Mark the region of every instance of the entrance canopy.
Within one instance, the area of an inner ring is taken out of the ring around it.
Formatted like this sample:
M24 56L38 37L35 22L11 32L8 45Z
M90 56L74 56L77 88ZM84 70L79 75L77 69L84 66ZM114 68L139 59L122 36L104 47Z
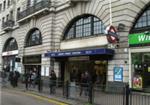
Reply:
M64 57L68 57L79 56L83 56L98 55L113 55L114 54L114 50L105 48L101 48L99 49L94 49L84 50L70 51L65 51L55 52L51 52L45 53L45 57L59 58Z

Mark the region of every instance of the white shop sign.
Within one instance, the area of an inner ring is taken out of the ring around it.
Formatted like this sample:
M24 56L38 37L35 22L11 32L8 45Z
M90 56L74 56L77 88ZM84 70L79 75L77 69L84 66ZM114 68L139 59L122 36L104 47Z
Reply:
M5 56L16 55L18 54L18 50L12 50L14 51L10 51L4 52L3 51L2 56Z

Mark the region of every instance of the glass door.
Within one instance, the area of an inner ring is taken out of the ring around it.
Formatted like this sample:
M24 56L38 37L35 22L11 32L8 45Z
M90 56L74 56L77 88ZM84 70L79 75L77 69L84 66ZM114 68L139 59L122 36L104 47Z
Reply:
M144 53L143 56L143 67L144 65L143 70L144 68L143 72L144 84L145 89L146 88L150 88L150 53Z
M142 90L146 88L150 88L150 53L148 52L143 52L141 53L133 53L131 54L132 60L132 67L131 65L132 69L131 67L132 73L132 86L133 88L138 90Z

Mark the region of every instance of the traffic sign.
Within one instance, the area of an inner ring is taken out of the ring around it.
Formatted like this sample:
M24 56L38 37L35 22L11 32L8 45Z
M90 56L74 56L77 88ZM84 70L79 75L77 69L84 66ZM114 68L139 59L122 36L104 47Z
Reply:
M119 82L123 81L123 67L114 67L114 81L121 81Z
M119 39L118 37L118 33L116 32L118 32L116 28L115 27L111 25L112 26L108 26L105 31L106 35L107 35L107 39L109 43L117 43Z

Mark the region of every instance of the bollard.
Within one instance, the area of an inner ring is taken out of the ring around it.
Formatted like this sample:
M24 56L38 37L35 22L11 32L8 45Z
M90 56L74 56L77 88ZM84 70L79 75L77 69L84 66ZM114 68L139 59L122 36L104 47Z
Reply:
M126 85L126 105L129 105L129 96L130 92L129 85Z
M66 81L66 97L68 100L69 94L69 81Z
M93 104L93 85L91 81L89 84L89 103L92 104Z

